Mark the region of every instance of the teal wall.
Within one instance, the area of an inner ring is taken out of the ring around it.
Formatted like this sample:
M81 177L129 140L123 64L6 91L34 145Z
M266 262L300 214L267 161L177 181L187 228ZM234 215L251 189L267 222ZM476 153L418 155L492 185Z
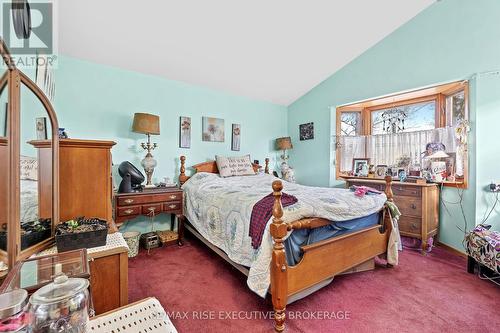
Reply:
M444 0L434 4L337 72L289 106L288 129L294 144L294 149L290 151L290 163L296 170L298 181L305 184L326 186L342 184L334 179L333 157L331 153L331 136L335 134L335 107L343 104L414 88L471 77L476 73L500 68L500 21L497 16L500 11L500 1L494 0L469 1L465 0ZM495 111L495 106L500 100L500 92L497 87L499 78L484 75L471 80L470 108L472 125L470 136L470 187L463 194L463 205L469 225L474 224L477 216L482 216L489 198L481 189L495 177L500 179L499 168L493 169L500 164L500 157L491 142L495 140L494 132L486 129L500 123L500 112ZM460 206L456 203L460 198L459 191L446 188L442 196L447 205L441 209L440 241L461 250L463 235L456 227L464 224ZM298 128L299 124L313 121L315 125L315 140L298 141ZM489 158L491 169L485 172L483 162ZM480 132L475 126L486 128ZM498 214L491 219L498 221ZM476 162L478 166L476 177Z
M55 100L55 105L60 126L65 128L71 138L113 140L118 144L112 149L113 161L116 165L127 159L140 168L140 161L146 153L140 147L140 143L145 141L147 136L131 132L132 119L135 112L144 112L160 115L161 135L151 137L159 146L153 153L158 162L153 179L158 181L165 177L175 178L179 172L179 155L186 155L188 166L214 158L215 154L237 155L250 153L252 159L263 161L266 156L275 161L277 153L273 145L274 139L287 134L287 111L286 107L253 100L183 83L61 56L59 60L56 75L57 88ZM202 115L225 119L225 143L202 142ZM179 116L188 116L192 118L191 149L179 149ZM240 152L231 151L231 123L241 124L242 131L241 148ZM149 228L147 220L142 219L126 224L125 230L135 229L144 230ZM162 218L155 219L161 222L168 219ZM120 177L115 179L118 186ZM165 228L163 223L157 228Z

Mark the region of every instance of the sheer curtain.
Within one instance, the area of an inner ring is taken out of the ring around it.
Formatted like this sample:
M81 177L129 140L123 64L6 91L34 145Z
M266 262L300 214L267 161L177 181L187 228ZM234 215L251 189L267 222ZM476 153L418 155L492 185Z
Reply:
M457 151L457 141L455 138L455 127L445 127L430 130L409 132L394 134L375 135L365 136L343 136L339 137L340 147L340 171L352 171L352 158L370 158L370 164L377 165L395 165L401 156L408 156L414 164L420 164L422 155L428 143L439 142L445 145L447 153L457 153L456 160L457 171L460 169L461 157Z

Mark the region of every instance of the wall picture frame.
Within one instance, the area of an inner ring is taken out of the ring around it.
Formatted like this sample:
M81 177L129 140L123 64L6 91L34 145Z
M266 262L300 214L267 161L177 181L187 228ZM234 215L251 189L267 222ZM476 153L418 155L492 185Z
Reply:
M354 176L364 177L368 177L369 171L370 159L366 158L354 158L353 161L353 168L352 168Z
M179 126L179 148L190 148L191 140L191 117L182 116L180 117Z
M35 119L36 125L36 130L37 140L47 140L47 128L46 117L39 117Z
M208 142L224 142L224 119L209 117L202 117L202 140Z
M241 135L241 124L232 124L232 139L231 150L234 151L240 151Z
M302 141L306 140L310 140L314 139L314 123L312 122L308 123L302 124L299 125L299 139Z

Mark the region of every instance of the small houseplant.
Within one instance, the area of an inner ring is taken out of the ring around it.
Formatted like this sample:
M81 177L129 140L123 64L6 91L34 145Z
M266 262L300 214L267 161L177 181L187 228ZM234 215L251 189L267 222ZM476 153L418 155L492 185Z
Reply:
M56 228L55 236L58 252L68 251L83 248L88 248L102 246L106 245L106 238L108 231L108 226L107 221L96 218L85 219L83 216L60 224Z

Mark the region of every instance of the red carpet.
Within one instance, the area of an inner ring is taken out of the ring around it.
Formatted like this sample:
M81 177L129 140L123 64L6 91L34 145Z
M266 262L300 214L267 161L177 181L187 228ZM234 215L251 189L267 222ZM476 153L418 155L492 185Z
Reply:
M289 306L286 310L303 319L287 319L287 332L498 332L500 325L500 288L487 281L479 280L477 276L466 273L466 260L436 247L426 258L415 252L406 251L401 254L400 265L391 269L378 267L373 271L342 276L334 279L332 283L318 292ZM270 299L264 300L249 290L243 275L196 240L190 238L182 248L174 247L154 249L148 256L145 250L129 261L129 293L131 302L150 296L158 297L179 332L272 332L273 321L264 317L272 308ZM321 316L329 319L317 319Z

